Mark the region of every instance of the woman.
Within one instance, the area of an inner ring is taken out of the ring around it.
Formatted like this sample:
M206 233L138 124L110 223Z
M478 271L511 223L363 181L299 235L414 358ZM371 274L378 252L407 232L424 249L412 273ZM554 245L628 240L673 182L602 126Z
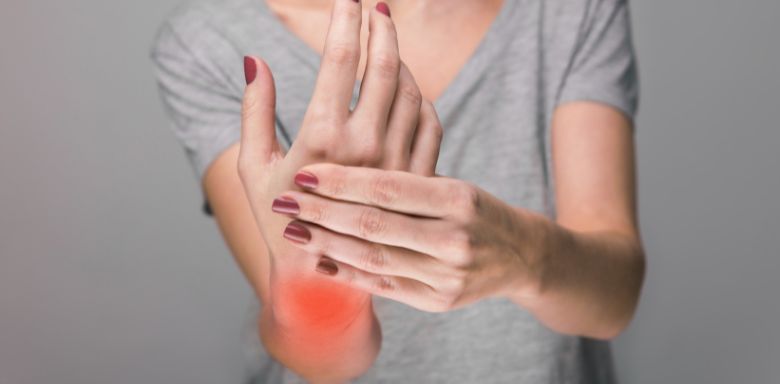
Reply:
M626 327L634 313L645 271L635 212L632 120L636 107L637 83L625 0L392 1L388 4L366 0L229 0L192 3L177 10L163 25L152 52L162 93L175 129L199 177L222 234L262 304L257 323L264 351L255 378L256 382L433 382L614 383L608 342Z

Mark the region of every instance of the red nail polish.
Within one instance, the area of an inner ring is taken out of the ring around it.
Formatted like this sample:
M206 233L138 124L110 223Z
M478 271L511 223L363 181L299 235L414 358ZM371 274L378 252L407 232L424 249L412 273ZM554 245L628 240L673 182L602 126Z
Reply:
M326 256L322 256L319 261L316 267L317 271L326 275L333 276L338 273L338 267L335 263L331 258Z
M293 221L288 224L283 233L283 237L287 239L297 243L304 244L308 243L311 239L311 235L310 231L298 222Z
M271 207L273 212L285 214L296 215L300 214L300 208L297 202L290 198L276 198L273 202Z
M248 56L244 56L244 68L246 84L248 85L252 83L256 77L257 71L256 62L252 57Z
M387 16L387 17L391 17L390 10L388 6L385 2L377 2L376 7L377 11Z
M295 184L303 188L314 189L318 187L318 180L316 176L308 172L301 171L296 174L294 178Z

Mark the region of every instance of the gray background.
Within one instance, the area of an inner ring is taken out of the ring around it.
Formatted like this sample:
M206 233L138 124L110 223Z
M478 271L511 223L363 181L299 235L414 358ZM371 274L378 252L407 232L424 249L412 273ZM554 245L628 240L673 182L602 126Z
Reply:
M178 0L134 1L69 0L3 0L0 15L0 268L0 384L45 383L76 384L109 383L236 383L242 375L241 329L250 292L224 246L213 221L200 213L199 187L164 119L146 53L157 25ZM632 2L643 89L638 135L642 225L649 258L648 277L637 319L617 341L615 351L619 374L625 383L773 383L780 373L780 251L780 204L774 201L780 196L780 131L776 118L780 108L779 2L772 0L649 0Z

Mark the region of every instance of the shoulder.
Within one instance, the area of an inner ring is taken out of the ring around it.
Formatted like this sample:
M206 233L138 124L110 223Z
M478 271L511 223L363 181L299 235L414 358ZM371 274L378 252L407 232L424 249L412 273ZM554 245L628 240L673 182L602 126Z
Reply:
M540 16L546 43L559 46L565 50L571 50L584 43L589 39L598 39L604 31L614 26L621 28L628 28L628 0L557 0L553 1L537 0L543 10Z
M220 85L231 91L240 88L243 80L241 66L243 56L250 52L257 39L265 35L263 28L270 28L265 10L257 0L188 0L181 3L168 13L158 28L149 48L149 56L156 66L178 69L169 72L178 76L185 72L202 81Z
M191 47L196 47L200 45L208 45L215 40L227 37L223 30L233 23L240 23L242 15L246 14L242 9L250 6L250 2L246 0L190 0L181 3L171 11L168 14L158 28L156 36L152 45L152 50L167 48L173 45L183 45Z
M617 9L627 6L628 0L562 0L550 1L538 0L543 6L545 10L544 17L548 19L555 19L564 20L572 22L575 21L586 22L595 18L608 14Z
M246 54L265 55L279 55L279 36L284 35L282 25L262 0L187 0L171 11L160 25L151 47L151 55L167 54L180 55L183 51L201 61L211 61L216 64L232 65Z
M152 50L183 46L194 51L201 51L215 55L224 55L228 49L242 55L258 45L273 46L273 36L278 35L279 22L274 22L275 17L262 0L185 0L168 13L159 27L155 39L152 44Z

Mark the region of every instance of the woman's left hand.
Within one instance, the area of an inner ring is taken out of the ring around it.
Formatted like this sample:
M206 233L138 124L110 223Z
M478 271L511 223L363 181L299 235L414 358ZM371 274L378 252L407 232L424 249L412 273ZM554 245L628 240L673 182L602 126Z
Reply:
M392 299L426 311L439 312L454 309L487 297L536 297L542 286L544 271L543 247L545 220L536 214L512 207L471 184L460 180L442 177L427 177L404 172L321 163L302 167L294 179L304 191L288 191L278 197L286 202L283 213L294 218L283 234L293 244L321 256L329 267L321 271L335 279L367 292ZM290 209L290 201L297 203L297 208Z

